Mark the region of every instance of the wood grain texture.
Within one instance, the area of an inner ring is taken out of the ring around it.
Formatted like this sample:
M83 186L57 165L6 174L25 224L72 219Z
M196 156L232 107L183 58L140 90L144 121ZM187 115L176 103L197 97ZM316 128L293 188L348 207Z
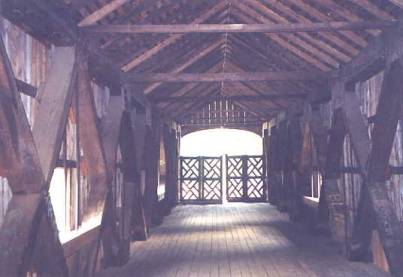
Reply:
M289 222L286 215L279 212L272 206L266 203L258 204L248 204L238 203L234 204L199 206L180 206L175 208L160 227L153 229L151 237L145 242L136 242L132 247L132 255L128 264L121 268L110 269L99 273L98 277L109 276L230 276L374 276L379 277L388 275L372 265L360 263L350 263L337 253L328 239L308 234L307 230L298 225Z
M216 73L162 73L126 74L126 80L130 82L239 82L262 81L286 81L327 79L331 78L331 75L318 71L314 72L299 71L291 72L238 72L224 73L220 72Z
M272 24L194 24L150 25L103 25L83 27L81 28L83 31L95 33L115 33L138 34L152 33L165 34L163 33L174 34L201 33L286 33L309 32L325 32L343 30L377 29L382 29L394 26L396 22L392 21L379 21L375 22L367 21L362 21L360 22L337 22L315 23L304 23Z

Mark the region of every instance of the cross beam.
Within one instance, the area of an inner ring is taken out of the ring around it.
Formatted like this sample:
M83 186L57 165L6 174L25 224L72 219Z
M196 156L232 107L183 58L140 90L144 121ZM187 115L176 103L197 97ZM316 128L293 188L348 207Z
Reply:
M254 102L267 100L278 99L287 99L291 98L302 99L308 95L301 93L297 94L281 94L259 95L254 96L250 95L244 95L230 96L226 97L224 96L196 97L155 97L151 98L151 101L156 102L196 102L208 100L211 101L219 101L223 100L234 101L243 101Z
M243 72L221 73L155 73L133 74L126 74L124 77L127 82L237 82L260 81L289 81L308 80L329 79L333 76L327 73L318 71L313 72L299 71L291 71L287 72Z
M272 24L178 24L156 25L102 25L81 27L81 29L87 32L96 33L115 33L138 34L147 33L170 34L201 33L284 33L332 31L349 30L376 29L383 29L391 27L395 25L396 21L364 21L346 22L341 22L300 23Z

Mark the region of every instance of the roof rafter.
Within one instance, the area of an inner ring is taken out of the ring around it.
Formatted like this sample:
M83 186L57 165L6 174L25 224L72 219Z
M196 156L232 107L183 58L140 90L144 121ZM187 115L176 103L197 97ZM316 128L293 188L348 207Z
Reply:
M105 5L80 21L78 25L79 27L83 27L92 25L96 23L110 14L128 2L130 0L113 0L113 1Z
M330 9L336 14L347 20L356 21L362 19L347 9L345 9L337 4L331 0L321 0L319 4L321 5L325 4L326 8ZM292 4L296 6L314 18L324 22L329 21L329 16L323 13L317 8L302 1L298 0L290 0ZM367 41L361 36L351 31L341 31L340 33L347 37L349 39L356 44L364 48L367 44ZM380 31L372 30L368 30L369 33L376 35Z
M174 43L184 36L183 34L176 34L170 36L159 43L150 49L149 49L140 55L132 59L132 60L122 67L122 70L125 72L132 70L138 66L146 60L150 58L165 48ZM198 24L203 22L221 10L225 8L226 4L225 2L221 2L216 5L192 21L191 24Z
M215 50L219 47L224 43L224 41L221 37L218 41L206 47L203 44L203 49L199 50L200 51L196 54L195 54L189 59L185 62L179 65L175 66L175 68L169 73L179 73L209 54L210 53ZM163 83L157 83L152 85L151 85L144 90L144 92L146 95L151 93Z
M321 60L311 54L310 54L291 43L288 39L282 37L276 34L273 34L267 37L282 47L283 47L293 54L301 59L306 62L321 70L326 71L333 69ZM256 22L256 17L261 17L261 15L255 11L244 5L238 2L239 11L234 9L232 13L242 20L247 23L252 23Z

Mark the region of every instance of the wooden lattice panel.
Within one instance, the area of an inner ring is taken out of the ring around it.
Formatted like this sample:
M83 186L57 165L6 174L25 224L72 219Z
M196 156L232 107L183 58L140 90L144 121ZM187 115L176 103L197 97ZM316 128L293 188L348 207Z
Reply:
M181 173L181 201L185 203L222 203L222 161L221 157L180 157Z
M200 184L198 180L183 180L181 184L182 192L182 199L185 200L196 200L200 199L200 188L199 190Z
M251 201L266 201L266 193L264 164L264 160L263 156L227 156L226 166L227 164L227 200L231 202L240 201L250 202Z

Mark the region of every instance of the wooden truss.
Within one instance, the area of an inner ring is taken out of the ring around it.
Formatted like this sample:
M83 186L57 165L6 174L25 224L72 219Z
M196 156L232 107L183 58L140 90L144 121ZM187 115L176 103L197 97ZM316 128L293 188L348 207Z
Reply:
M79 133L87 163L91 188L89 200L89 212L85 215L104 213L99 235L105 255L105 265L116 265L124 260L121 255L127 255L132 235L132 224L139 224L145 226L142 210L142 195L140 191L139 173L132 173L137 163L136 154L132 147L135 140L130 115L123 112L123 103L121 97L112 96L108 111L100 124L98 121L88 71L88 62L84 51L69 47L57 47L48 78L38 93L40 104L32 132L25 114L12 70L5 51L4 45L1 40L1 74L0 78L1 90L0 121L2 130L0 135L1 149L1 172L5 172L13 194L3 226L0 230L0 248L3 254L0 259L0 276L20 276L31 270L45 276L69 276L62 245L59 240L48 191L51 178L59 155L68 112L75 91L79 94L77 115L81 123ZM116 167L116 154L119 143L124 148L123 157L126 166L124 184L126 192L124 202L127 210L125 214L125 230L123 235L117 234L108 192L110 183ZM86 257L88 265L96 265L97 254ZM88 275L95 268L88 267ZM131 209L135 205L140 205L138 209ZM140 144L137 150L144 147Z

